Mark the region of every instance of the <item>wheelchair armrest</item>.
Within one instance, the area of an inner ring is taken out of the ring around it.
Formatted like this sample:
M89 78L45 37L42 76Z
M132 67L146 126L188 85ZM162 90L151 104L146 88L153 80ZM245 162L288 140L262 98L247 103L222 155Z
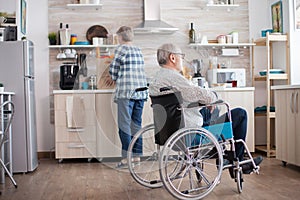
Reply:
M208 104L203 104L199 102L193 102L187 105L187 108L192 108L197 107L201 108L203 107L214 106L224 104L228 107L229 107L229 104L226 102L220 99L216 101Z

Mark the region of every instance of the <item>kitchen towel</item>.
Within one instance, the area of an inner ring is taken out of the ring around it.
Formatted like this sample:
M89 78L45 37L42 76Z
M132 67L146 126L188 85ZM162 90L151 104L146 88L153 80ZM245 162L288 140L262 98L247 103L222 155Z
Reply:
M75 96L67 96L66 101L66 108L67 124L67 128L83 128L85 124L85 114L84 103L83 98Z

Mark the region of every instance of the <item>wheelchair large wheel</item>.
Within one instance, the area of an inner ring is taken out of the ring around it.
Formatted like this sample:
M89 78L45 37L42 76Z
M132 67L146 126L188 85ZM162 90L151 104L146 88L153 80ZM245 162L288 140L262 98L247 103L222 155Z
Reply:
M152 188L158 188L164 185L160 179L159 168L159 150L157 145L154 141L155 132L153 123L143 128L139 131L136 134L133 138L128 149L128 164L129 170L133 178L140 184L147 187ZM136 155L132 152L134 148L142 148L144 154L140 155ZM138 145L138 140L142 137L142 146ZM140 162L135 162L135 157L140 157Z
M161 179L169 192L175 197L179 199L200 199L208 195L219 182L221 177L223 167L223 153L220 145L215 136L206 130L201 128L198 129L194 128L185 128L177 131L167 140L161 154L160 161L160 171ZM177 159L170 160L169 158L177 154ZM180 164L182 166L180 170L176 170Z

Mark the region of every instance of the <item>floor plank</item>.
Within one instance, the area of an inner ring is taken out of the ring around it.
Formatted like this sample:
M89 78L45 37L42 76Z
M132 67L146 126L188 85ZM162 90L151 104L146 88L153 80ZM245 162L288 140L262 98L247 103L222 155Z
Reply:
M154 189L145 188L134 181L126 169L119 171L114 168L116 162L104 162L100 163L95 161L90 163L80 160L70 160L59 163L55 160L41 160L37 170L31 173L23 174L13 174L19 188L14 188L8 177L6 177L6 184L0 184L0 190L2 193L0 199L11 200L37 200L41 199L46 200L88 200L93 199L110 200L114 199L123 200L140 199L144 200L161 199L174 199L164 188ZM264 158L259 175L253 174L244 176L243 193L237 194L236 184L229 176L228 171L223 171L221 182L205 199L210 200L215 200L219 199L226 200L242 200L265 199L270 199L274 200L279 199L299 199L300 193L299 187L300 185L300 167L289 165L283 167L281 161L274 158Z

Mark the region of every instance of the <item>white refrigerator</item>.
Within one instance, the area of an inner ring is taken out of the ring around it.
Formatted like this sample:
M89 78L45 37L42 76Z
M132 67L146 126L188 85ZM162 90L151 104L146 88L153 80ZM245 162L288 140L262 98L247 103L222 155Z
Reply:
M36 115L35 100L34 60L34 44L30 41L6 41L4 42L0 42L0 80L4 85L5 91L15 92L15 96L13 98L13 102L15 105L15 113L12 125L12 166L13 172L30 172L35 170L38 166L37 151Z

